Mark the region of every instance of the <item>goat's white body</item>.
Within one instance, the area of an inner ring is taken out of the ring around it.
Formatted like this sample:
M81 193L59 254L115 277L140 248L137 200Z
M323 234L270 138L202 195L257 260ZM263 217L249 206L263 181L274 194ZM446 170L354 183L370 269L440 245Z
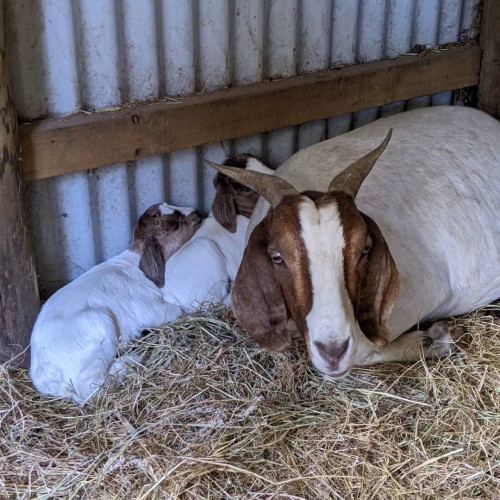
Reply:
M381 119L361 128L299 151L279 167L276 174L290 182L299 191L311 190L326 191L333 177L353 162L376 147L390 128L394 129L391 141L362 185L356 198L356 206L376 222L386 240L399 272L400 293L389 321L392 341L417 322L464 313L500 297L500 123L484 113L471 108L453 107L441 107L416 110ZM261 197L256 207L248 228L247 237L267 213L269 206Z
M178 317L181 312L179 308L164 301L161 290L138 268L140 255L127 249L120 254L96 266L54 294L43 307L34 326L31 339L31 377L34 384L41 393L61 397L72 397L75 402L82 402L102 385L117 360L117 351L120 345L125 346L139 335L144 328L158 325Z
M181 308L183 312L188 312L198 309L202 304L224 302L226 306L230 304L230 285L234 280L243 255L245 240L249 219L238 214L236 233L230 233L225 229L211 216L204 220L201 226L192 238L168 260L166 267L166 274L165 285L162 290L165 301Z

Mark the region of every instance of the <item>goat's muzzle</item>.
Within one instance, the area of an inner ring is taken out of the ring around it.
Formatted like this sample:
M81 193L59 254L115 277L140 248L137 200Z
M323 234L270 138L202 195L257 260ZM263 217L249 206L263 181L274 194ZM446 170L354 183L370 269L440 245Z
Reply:
M332 342L326 343L319 341L314 341L314 347L318 355L315 363L316 356L311 356L311 361L316 369L323 374L333 378L340 378L344 376L349 372L350 366L350 362L345 362L352 350L351 348L352 342L349 338L340 342Z

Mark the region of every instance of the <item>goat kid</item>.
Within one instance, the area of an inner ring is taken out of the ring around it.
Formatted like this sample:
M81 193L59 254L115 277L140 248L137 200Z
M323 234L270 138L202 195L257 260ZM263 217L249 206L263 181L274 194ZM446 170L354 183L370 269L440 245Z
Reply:
M453 339L445 323L437 323L426 331L407 331L419 323L469 312L500 297L500 123L483 112L470 108L449 106L414 110L378 120L358 129L299 151L278 168L274 177L218 165L216 169L262 194L249 224L247 245L233 288L233 309L237 318L257 343L271 351L289 350L291 339L286 322L291 317L304 337L312 364L325 375L336 378L345 376L354 364L363 365L379 362L419 359L422 353L427 358L445 355L453 349ZM380 146L376 146L389 129L393 130L392 140L389 133Z
M222 174L217 174L214 179L216 194L212 207L212 214L203 221L201 227L187 243L167 261L166 270L168 277L163 288L163 295L166 302L179 306L184 313L198 309L202 306L218 303L231 304L230 290L242 258L249 219L260 196L249 188L234 181ZM225 161L225 165L230 165L238 169L264 173L271 175L275 172L267 167L257 159L247 154L240 154L235 158L231 158Z
M139 219L134 229L132 243L129 249L94 267L52 295L43 306L32 331L30 377L35 386L42 394L60 397L71 397L76 403L82 403L100 388L108 376L116 374L124 367L121 359L116 357L118 349L137 337L144 328L155 326L176 318L182 313L179 307L166 304L160 288L165 285L165 266L171 256L187 241L192 237L200 226L201 218L199 212L191 208L176 208L163 203L151 206Z

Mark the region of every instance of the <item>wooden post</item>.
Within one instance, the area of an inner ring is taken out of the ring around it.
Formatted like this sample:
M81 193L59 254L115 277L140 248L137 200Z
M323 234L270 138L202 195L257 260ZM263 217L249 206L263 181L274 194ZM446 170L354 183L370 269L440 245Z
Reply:
M478 99L478 107L500 120L500 1L496 0L484 0L482 18L480 40L480 46L483 51L480 75Z
M25 349L29 344L31 330L39 308L39 300L33 254L27 227L22 196L19 155L17 117L9 90L8 77L8 67L6 59L4 23L4 9L3 0L0 0L0 364L11 360L13 366L29 366L29 351Z

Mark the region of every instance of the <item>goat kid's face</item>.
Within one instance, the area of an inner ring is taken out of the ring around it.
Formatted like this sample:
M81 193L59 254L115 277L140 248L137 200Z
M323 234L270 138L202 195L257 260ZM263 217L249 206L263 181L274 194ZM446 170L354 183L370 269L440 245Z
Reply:
M141 255L139 267L149 279L161 288L165 283L165 266L168 259L173 254L192 237L201 224L202 217L199 211L193 208L171 206L165 203L150 206L140 217L134 229L133 241L130 249Z
M257 343L270 350L282 351L290 348L291 338L287 328L288 318L292 318L306 340L310 358L314 366L321 372L332 377L342 377L350 370L356 348L355 338L363 334L376 343L385 344L389 336L385 323L390 315L398 292L398 280L397 271L384 239L375 223L355 207L354 199L364 176L336 176L327 193L307 192L300 194L284 180L274 177L264 181L271 184L263 188L253 182L254 176L236 177L247 181L271 203L271 210L251 234L233 287L232 302L235 315ZM389 135L382 145L370 154L371 168L388 141ZM365 156L356 168L367 169Z

